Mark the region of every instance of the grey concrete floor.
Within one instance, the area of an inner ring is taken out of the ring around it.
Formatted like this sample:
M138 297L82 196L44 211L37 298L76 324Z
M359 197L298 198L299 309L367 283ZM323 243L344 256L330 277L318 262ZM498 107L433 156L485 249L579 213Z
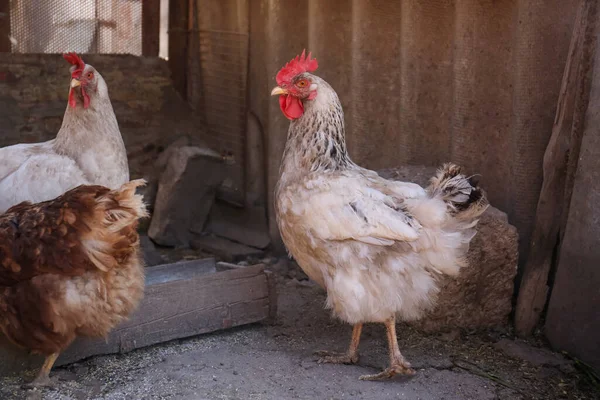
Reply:
M21 384L32 376L0 379L0 399L283 399L420 399L425 400L478 399L593 399L595 394L581 383L576 372L568 362L553 366L508 356L495 345L507 332L493 332L473 334L454 332L438 335L423 335L403 325L398 327L400 345L404 355L417 370L416 376L408 379L400 378L385 382L368 382L357 380L360 375L378 372L387 363L387 351L383 326L366 326L361 345L361 361L355 366L317 364L313 351L319 349L344 350L350 337L350 327L332 319L323 308L324 296L321 290L306 282L287 280L280 284L279 317L275 325L254 325L164 344L122 355L98 357L53 371L55 387L32 391L21 390ZM540 349L526 347L525 351L534 353Z

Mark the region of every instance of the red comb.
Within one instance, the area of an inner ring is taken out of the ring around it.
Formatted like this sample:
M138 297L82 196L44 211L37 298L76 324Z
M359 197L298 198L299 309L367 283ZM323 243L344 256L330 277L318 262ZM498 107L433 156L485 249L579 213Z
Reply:
M301 73L307 72L311 72L315 71L318 67L318 63L316 59L311 59L311 53L309 52L307 57L305 54L305 50L303 50L302 54L296 57L290 61L277 73L276 78L278 85L281 85L289 81L297 75Z
M77 53L71 52L69 53L64 53L63 56L64 59L71 64L77 66L77 67L72 73L72 77L75 78L79 78L85 67L85 64L81 57L76 54Z

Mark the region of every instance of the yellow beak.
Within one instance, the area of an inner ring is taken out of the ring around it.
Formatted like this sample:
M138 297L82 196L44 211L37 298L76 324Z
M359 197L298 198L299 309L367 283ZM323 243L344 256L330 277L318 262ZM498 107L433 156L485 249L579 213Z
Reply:
M284 95L288 93L287 90L284 89L280 87L276 87L272 90L271 95L271 96L278 95Z
M81 82L80 81L76 79L72 79L70 85L71 88L73 88L77 87L81 85Z

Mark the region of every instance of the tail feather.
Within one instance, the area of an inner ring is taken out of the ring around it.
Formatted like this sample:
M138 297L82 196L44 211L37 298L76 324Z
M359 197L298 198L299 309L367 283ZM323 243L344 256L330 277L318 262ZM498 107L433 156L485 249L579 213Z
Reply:
M461 167L450 163L443 165L431 179L431 183L428 189L431 196L441 198L447 205L449 213L461 220L473 221L473 226L477 223L476 219L486 210L489 205L484 190L478 186L478 180L476 176L472 176L468 177L463 174Z
M126 258L136 254L139 246L139 237L137 231L138 219L149 216L142 196L135 193L136 188L144 185L147 181L140 179L126 183L118 189L110 191L97 198L92 221L87 222L89 226L93 227L82 241L92 262L100 269L105 271L117 267Z
M145 186L146 182L143 178L124 183L119 189L113 190L98 198L97 201L98 211L104 212L105 216L103 222L106 227L113 232L119 231L122 227L130 224L141 218L148 216L147 208L143 200L143 196L135 193L137 187Z

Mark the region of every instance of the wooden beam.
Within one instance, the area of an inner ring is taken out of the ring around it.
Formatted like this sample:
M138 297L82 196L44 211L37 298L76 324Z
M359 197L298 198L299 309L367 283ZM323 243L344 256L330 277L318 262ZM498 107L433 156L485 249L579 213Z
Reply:
M9 36L11 32L10 17L10 0L0 0L0 52L11 52L12 47Z
M582 0L577 15L563 77L552 134L543 159L543 182L538 202L531 243L531 247L525 267L518 298L515 316L515 326L518 336L529 336L538 324L547 301L549 288L547 284L555 250L559 243L560 231L570 200L571 188L566 186L573 181L568 175L576 170L571 164L577 161L571 157L579 152L582 124L573 122L583 121L589 96L591 59L595 46L593 35L596 11L596 0Z
M189 4L188 0L170 0L169 3L168 58L173 84L175 88L185 100L187 97L187 73L188 51L188 26Z
M156 57L159 53L160 21L160 0L143 0L142 5L142 55Z

